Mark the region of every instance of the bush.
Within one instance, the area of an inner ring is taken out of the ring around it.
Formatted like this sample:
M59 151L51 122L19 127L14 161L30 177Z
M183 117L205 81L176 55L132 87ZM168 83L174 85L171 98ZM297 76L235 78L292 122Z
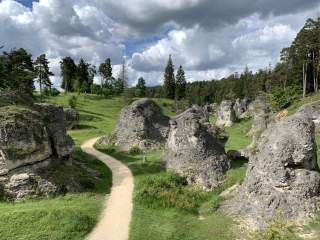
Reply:
M48 96L57 96L60 94L60 90L59 92L56 88L50 88L52 89L48 88L45 88L43 92L43 95Z
M200 208L199 213L202 215L209 215L214 213L219 208L221 204L224 199L218 195L214 195L210 200L210 201L204 203Z
M77 97L75 96L71 96L69 99L69 106L73 109L75 109L77 105Z
M297 98L299 94L299 90L297 87L293 86L290 86L285 89L285 90L281 88L278 88L273 91L271 95L271 99L273 103L273 104L277 110L281 110L289 107Z
M131 155L138 155L142 153L143 152L138 146L134 146L130 148L129 153Z
M144 206L150 208L177 208L177 209L193 213L197 213L199 207L202 202L207 199L208 193L198 190L194 188L188 187L185 178L179 176L173 173L162 173L154 175L149 176L138 182L136 188L137 190L134 197L135 201Z

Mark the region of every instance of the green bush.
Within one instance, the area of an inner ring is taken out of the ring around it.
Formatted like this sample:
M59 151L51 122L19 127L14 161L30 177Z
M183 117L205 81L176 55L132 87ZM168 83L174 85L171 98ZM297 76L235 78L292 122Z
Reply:
M77 97L75 96L71 96L68 101L69 105L72 109L75 109L77 105Z
M57 96L60 94L60 90L59 92L56 88L50 88L52 89L48 88L46 88L43 90L43 94L46 96Z
M130 148L129 153L131 155L138 155L142 153L142 151L138 146L134 146Z
M220 206L224 199L218 195L213 195L213 196L210 200L210 201L204 203L200 208L199 213L202 215L209 215L214 213Z
M137 183L136 192L134 197L135 201L144 206L150 208L174 208L185 211L193 213L197 213L199 207L202 202L208 197L208 193L198 190L194 188L188 187L185 178L179 176L173 173L169 172L170 173L162 173L148 176L142 180Z
M299 94L299 88L298 90L296 86L290 86L285 89L285 90L281 88L278 88L273 91L271 95L271 99L273 103L273 104L277 110L281 110L289 107L297 98Z

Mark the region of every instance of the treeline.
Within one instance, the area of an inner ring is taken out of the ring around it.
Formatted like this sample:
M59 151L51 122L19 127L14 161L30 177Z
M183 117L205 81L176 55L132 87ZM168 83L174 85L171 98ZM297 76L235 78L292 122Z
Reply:
M282 50L280 54L280 62L273 67L269 66L254 73L246 67L241 74L236 73L220 80L200 81L186 84L184 98L191 104L197 104L202 105L209 102L220 102L224 99L232 99L241 98L248 96L253 98L261 92L270 93L278 108L286 108L296 98L304 96L309 93L318 92L319 88L320 66L320 18L315 19L308 19L303 27L297 35L291 46ZM166 97L173 98L173 92L174 86L173 79L173 72L166 67L164 81L164 86L151 87L147 89L146 94L149 97ZM170 57L168 65L174 65Z

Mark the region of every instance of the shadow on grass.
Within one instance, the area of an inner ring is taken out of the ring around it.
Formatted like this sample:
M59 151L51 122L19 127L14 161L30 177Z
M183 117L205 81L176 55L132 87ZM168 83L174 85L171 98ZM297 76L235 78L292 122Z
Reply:
M76 126L75 127L74 129L71 130L79 130L94 129L99 129L97 127L83 124L80 124Z
M233 159L231 163L231 169L237 169L243 167L248 163L248 159L244 157L238 157L240 158Z
M99 113L86 110L81 110L81 112L88 113L86 114L101 116L101 117L105 117L107 115Z
M103 119L102 117L94 116L95 115L97 114L92 113L95 114L93 115L87 114L82 114L81 112L80 116L80 120L83 121L102 121Z

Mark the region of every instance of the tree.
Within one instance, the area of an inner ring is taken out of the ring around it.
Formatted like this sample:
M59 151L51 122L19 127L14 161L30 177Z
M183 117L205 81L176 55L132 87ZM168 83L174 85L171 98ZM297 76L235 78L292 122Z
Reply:
M186 84L185 73L182 66L180 66L177 72L176 78L175 93L175 98L178 100L185 98L186 94Z
M21 92L26 93L33 96L34 84L34 79L36 75L35 73L34 66L32 59L32 55L28 53L25 49L21 48L19 49L14 49L9 53L4 53L8 59L7 74L7 78L8 86L10 90L17 90Z
M102 88L104 84L106 85L110 85L112 84L110 80L112 79L112 67L111 60L109 57L105 62L100 64L99 69L99 73L101 77L101 86Z
M145 83L146 85L144 78L142 77L141 76L138 80L138 82L136 86L135 95L138 97L145 97L146 95L146 87Z
M74 90L75 81L77 77L77 67L74 61L71 57L65 57L60 61L60 65L61 71L62 81L61 88L65 90L66 93L71 92Z
M47 59L45 54L42 54L36 59L35 64L35 69L37 76L37 80L39 83L40 91L40 95L42 98L42 92L43 86L46 88L51 88L52 84L50 78L50 76L54 76L54 74L50 71L49 66L49 62Z
M86 61L85 60L81 58L79 63L77 67L77 78L78 84L77 82L78 91L88 93L86 92L90 91L90 83L89 68L90 64L86 63Z
M97 72L96 70L96 66L94 65L89 65L88 71L89 73L89 84L91 92L91 94L94 92L92 91L94 86L94 78Z
M164 89L165 95L167 98L174 99L175 95L175 84L174 67L171 56L170 54L169 59L167 65L165 69L164 78Z
M126 103L128 103L131 101L132 95L130 90L128 87L128 72L126 60L127 59L123 58L123 61L120 69L119 76L117 83L117 84L120 88L118 89L120 90L122 86L123 92L123 96ZM120 92L117 93L120 94Z
M7 78L8 72L7 73L8 67L8 60L7 56L3 55L0 55L0 90L6 88L8 84Z

